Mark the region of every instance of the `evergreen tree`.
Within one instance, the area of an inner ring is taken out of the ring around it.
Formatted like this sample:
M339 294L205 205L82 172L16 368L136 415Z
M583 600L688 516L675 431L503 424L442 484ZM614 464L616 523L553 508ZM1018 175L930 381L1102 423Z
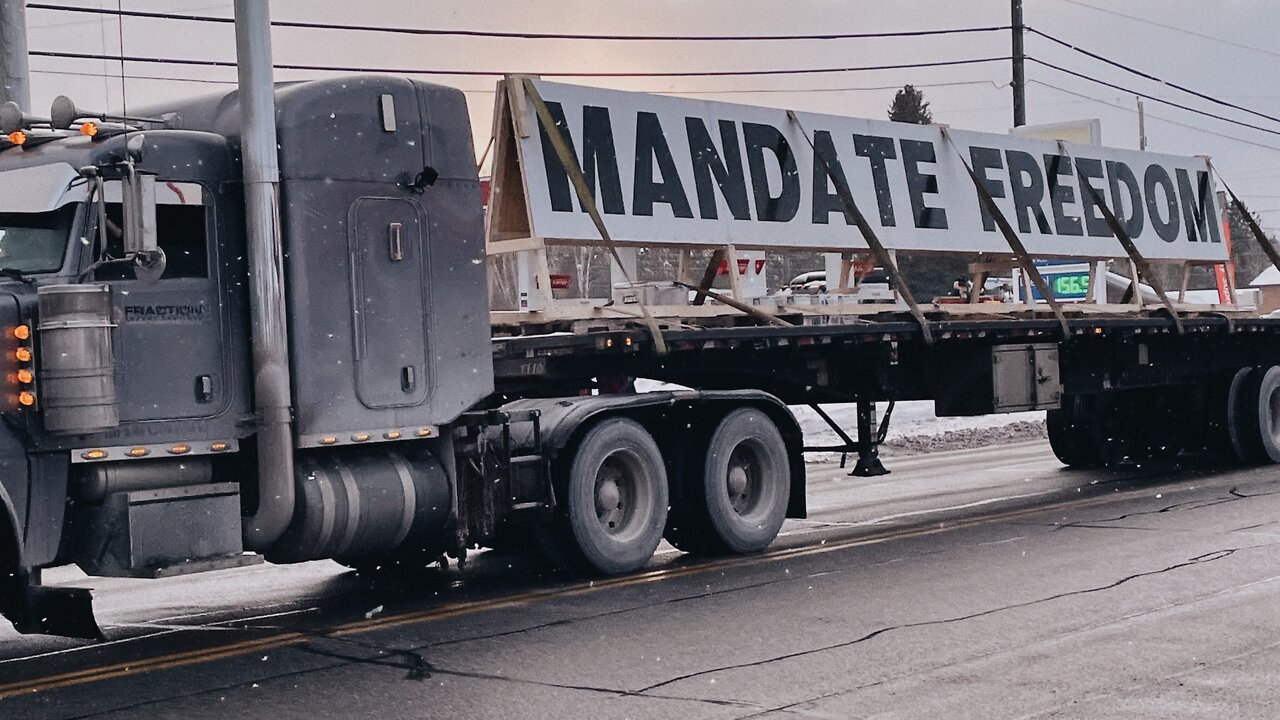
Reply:
M912 294L918 302L930 302L934 297L951 294L953 282L959 277L967 275L968 258L952 255L934 255L898 253L898 265ZM929 124L933 122L932 112L921 91L908 84L896 93L888 112L888 117L891 121L915 124Z
M933 119L929 104L924 99L923 93L908 83L896 93L889 111L888 116L891 121L915 124L931 124Z

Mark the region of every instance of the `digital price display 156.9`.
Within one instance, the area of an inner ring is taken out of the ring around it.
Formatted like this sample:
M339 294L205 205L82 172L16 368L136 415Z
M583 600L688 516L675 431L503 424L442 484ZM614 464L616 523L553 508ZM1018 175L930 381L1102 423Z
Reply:
M1063 300L1086 300L1089 296L1089 272L1056 274L1048 273L1043 274L1044 279L1052 290L1056 299ZM1038 291L1033 288L1033 298L1037 300L1043 299Z

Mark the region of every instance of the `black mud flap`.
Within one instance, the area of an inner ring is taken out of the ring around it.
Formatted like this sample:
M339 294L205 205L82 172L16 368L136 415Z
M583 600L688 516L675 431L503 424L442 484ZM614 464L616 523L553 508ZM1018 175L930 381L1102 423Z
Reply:
M93 615L91 590L83 588L70 588L23 585L12 597L3 599L4 615L11 621L18 632L25 634L44 634L101 641L105 639Z

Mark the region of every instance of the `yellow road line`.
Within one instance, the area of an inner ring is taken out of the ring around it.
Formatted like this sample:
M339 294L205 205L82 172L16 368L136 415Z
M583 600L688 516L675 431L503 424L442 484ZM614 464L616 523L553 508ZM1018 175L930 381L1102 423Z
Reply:
M493 610L510 608L553 599L572 597L612 588L623 588L692 575L827 553L854 547L878 544L893 540L921 537L1028 515L1086 507L1151 493L1146 488L1054 504L1010 510L952 522L942 526L902 528L873 535L778 550L761 554L720 559L684 567L659 569L621 577L580 583L569 587L538 590L474 602L454 603L439 607L342 624L314 633L288 632L261 638L109 665L0 685L0 700L81 684L202 663L254 652L266 651L300 643L319 635L343 637L412 624L433 622Z

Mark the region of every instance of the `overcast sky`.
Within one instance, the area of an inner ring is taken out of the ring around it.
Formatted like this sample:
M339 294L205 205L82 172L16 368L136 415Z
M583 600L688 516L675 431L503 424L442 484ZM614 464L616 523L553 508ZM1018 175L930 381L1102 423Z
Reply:
M1009 0L647 0L638 3L601 0L415 1L381 0L271 0L273 18L392 26L570 33L663 34L787 34L896 31L1009 24ZM597 42L424 37L276 28L274 35L275 62L372 67L511 72L713 70L842 67L1008 56L1009 32L914 38L795 42ZM1147 73L1279 119L1280 3L1275 0L1025 0L1026 25ZM937 121L967 129L1004 133L1011 126L1010 65L1001 62L966 66L778 77L568 80L588 84L874 118L883 117L896 88L907 82L923 88ZM1208 118L1146 100L1149 150L1185 155L1207 155L1271 228L1280 227L1280 123L1205 101L1142 79L1030 34L1027 54L1086 75L1273 130L1268 133ZM29 48L97 53L126 55L228 60L235 58L231 26L127 18L121 28L115 18L29 9ZM127 63L123 94L120 62L51 59L32 58L33 106L43 109L56 94L69 94L81 107L111 109L232 88L233 69ZM1105 145L1137 147L1136 97L1028 62L1028 121L1034 124L1100 117ZM489 135L493 77L439 76L436 81L467 90L477 147L483 147ZM228 16L232 3L207 0L122 0L123 8ZM117 0L64 0L62 4L115 9ZM278 79L305 79L307 73L278 72Z

